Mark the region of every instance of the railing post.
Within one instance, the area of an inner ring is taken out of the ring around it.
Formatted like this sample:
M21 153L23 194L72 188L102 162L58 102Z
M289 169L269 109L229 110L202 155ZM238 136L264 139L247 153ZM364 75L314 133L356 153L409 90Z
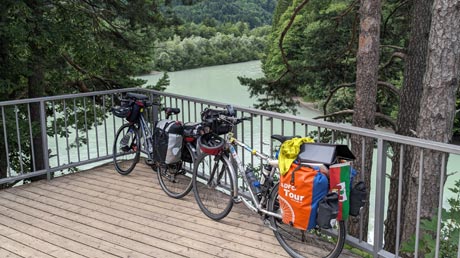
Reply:
M43 157L43 161L44 167L47 172L47 180L49 181L51 178L51 174L49 164L49 159L47 133L46 119L45 104L44 100L40 100L40 120L41 132Z
M378 257L378 253L382 250L383 246L383 231L385 199L385 191L386 169L386 162L387 144L379 137L377 145L377 166L375 200L375 215L374 232L374 257Z

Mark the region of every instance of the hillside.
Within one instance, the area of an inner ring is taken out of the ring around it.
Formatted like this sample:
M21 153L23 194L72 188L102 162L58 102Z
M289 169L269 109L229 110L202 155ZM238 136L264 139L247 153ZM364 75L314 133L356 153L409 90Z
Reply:
M277 0L229 0L225 1L219 0L208 0L206 1L193 1L193 4L189 5L182 4L182 1L173 1L171 5L172 6L172 10L179 18L185 22L192 22L197 24L202 23L209 24L245 22L249 24L250 28L260 27L266 25L271 25L273 12L275 8Z

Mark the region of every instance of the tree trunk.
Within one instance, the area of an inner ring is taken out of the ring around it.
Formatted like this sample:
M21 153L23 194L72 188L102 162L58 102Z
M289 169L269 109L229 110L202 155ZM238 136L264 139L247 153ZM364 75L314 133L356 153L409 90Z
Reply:
M10 77L6 76L9 74L8 66L9 62L8 58L9 48L9 43L7 37L0 37L0 78L4 79ZM0 114L1 119L0 120L0 179L8 177L7 172L8 169L7 164L7 154L5 148L4 136L3 131L3 121L4 117ZM9 7L9 3L7 1L2 7L0 11L0 24L6 24L7 16L7 11ZM3 96L0 96L0 101L8 99L8 96L4 96L7 91L1 92ZM5 186L0 185L0 190ZM6 85L0 87L7 87Z
M31 98L41 97L45 96L45 90L44 75L45 65L43 58L46 50L45 47L40 44L43 39L42 25L40 23L43 17L43 13L37 1L28 1L27 3L33 14L34 20L31 21L34 27L29 38L30 57L29 62L30 75L28 77L28 97ZM33 164L35 164L35 170L45 169L44 161L46 157L43 152L43 139L40 130L33 133L33 137L34 155L35 159L30 161L31 171L33 168ZM40 107L39 103L32 103L30 106L30 110L31 122L34 124L40 124L41 115L40 114ZM34 180L46 179L46 175L36 177L31 179Z
M429 38L427 65L423 83L423 91L419 119L417 123L417 137L446 143L451 141L455 109L456 94L459 85L460 69L460 1L435 0L433 5L432 20ZM411 167L411 176L408 187L408 198L405 202L405 221L403 229L403 241L408 239L415 233L417 213L417 197L419 185L419 163L420 152L423 151L423 172L421 189L420 218L430 219L435 215L439 201L440 182L441 173L447 173L441 170L441 153L437 152L417 149Z
M407 136L414 136L413 132L416 131L418 116L420 108L420 102L422 94L423 76L425 72L426 62L426 57L431 19L431 11L434 0L413 1L411 13L411 28L404 74L404 82L401 92L396 133ZM400 144L393 144L392 173L391 171L390 190L388 202L387 218L385 222L385 250L394 252L395 250L398 192L400 152ZM404 182L408 182L410 178L410 168L413 157L413 149L406 145L403 154L404 161L403 166L403 183L401 200L406 200L407 196L406 186ZM401 218L401 226L404 225L404 218ZM404 214L404 209L401 213Z
M380 0L362 0L359 11L360 15L360 28L359 43L357 55L357 65L356 92L352 125L365 128L374 129L375 125L376 102L378 75L380 36L381 5ZM365 139L365 153L361 152L363 138L356 136L352 136L352 150L356 155L358 165L364 155L365 162L363 172L360 165L355 166L363 176L366 185L370 190L370 173L372 166L372 162L373 140ZM368 202L362 215L364 222L364 239L367 239L367 223L369 215ZM354 236L359 236L359 224L350 224L349 233Z

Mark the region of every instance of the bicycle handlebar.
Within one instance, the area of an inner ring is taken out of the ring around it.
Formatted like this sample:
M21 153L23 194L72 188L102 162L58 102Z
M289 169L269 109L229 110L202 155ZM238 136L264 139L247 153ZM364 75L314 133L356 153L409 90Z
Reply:
M240 123L246 120L252 120L252 117L244 117L238 118L231 116L221 115L217 118L220 120L224 120L223 121L229 122L235 125Z

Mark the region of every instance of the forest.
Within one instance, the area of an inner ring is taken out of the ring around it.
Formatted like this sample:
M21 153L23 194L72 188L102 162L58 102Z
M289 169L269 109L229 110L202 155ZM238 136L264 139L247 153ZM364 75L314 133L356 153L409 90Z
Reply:
M317 0L231 0L227 1L209 0L104 1L100 0L66 1L3 0L0 12L0 101L140 86L146 83L135 76L155 70L165 72L204 66L261 59L264 77L259 79L238 78L258 100L256 108L295 113L297 103L291 98L299 96L310 102L315 102L324 114L316 118L365 128L388 127L398 134L446 143L452 143L458 134L458 89L460 78L460 2L456 0L387 1ZM390 146L393 161L397 162L402 154L406 157L404 165L404 212L409 217L414 217L418 184L416 172L421 165L427 173L423 175L422 217L427 223L435 221L435 209L439 201L439 169L442 165L441 153L427 152L422 165L416 158L421 150L411 149L400 151L399 146ZM385 226L385 249L392 252L395 248L395 236L398 232L395 224L398 169L394 166L391 172L389 204ZM367 187L371 188L370 177L364 172L371 170L373 151L374 141L352 137L352 152L361 154L360 143L365 142L364 158L358 155L357 160L365 160L363 171ZM402 241L412 241L416 222L405 220L401 226ZM160 90L167 86L167 73L160 84L151 86ZM0 178L6 176L4 160L0 160ZM39 120L39 113L31 112L32 122ZM350 234L357 234L356 225L349 225ZM431 253L429 240L423 252ZM7 155L0 147L0 157ZM368 208L362 217L368 218ZM25 155L30 159L30 148Z
M271 30L272 16L276 3L274 0L252 0L248 1L238 0L226 1L213 0L207 1L189 2L185 4L181 1L173 1L163 8L163 13L176 23L173 29L167 28L159 33L155 44L152 70L161 71L173 71L213 65L234 63L261 59L267 44L267 38Z

